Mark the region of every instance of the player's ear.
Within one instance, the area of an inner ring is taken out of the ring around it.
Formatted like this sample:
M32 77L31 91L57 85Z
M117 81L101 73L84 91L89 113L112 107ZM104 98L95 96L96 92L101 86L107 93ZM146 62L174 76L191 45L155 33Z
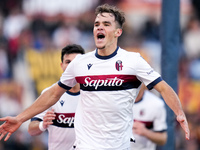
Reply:
M117 28L115 32L115 37L117 37L121 36L122 32L122 29L121 28Z

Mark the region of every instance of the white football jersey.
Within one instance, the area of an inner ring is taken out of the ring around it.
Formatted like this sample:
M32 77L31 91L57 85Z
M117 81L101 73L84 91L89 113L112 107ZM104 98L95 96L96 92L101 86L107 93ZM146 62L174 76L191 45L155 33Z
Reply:
M135 103L133 107L133 111L134 121L138 121L144 123L147 128L157 132L163 132L167 130L166 117L166 113L165 104L163 100L152 93L148 91L145 91L143 96L142 100L139 101ZM135 143L131 142L131 150L156 150L156 144L151 141L147 138L143 136L135 134L133 134L133 135L135 139Z
M82 55L78 55L69 65L62 75L58 84L62 87L66 89L73 87L76 83L80 83L81 91L81 99L78 105L75 118L75 125L77 149L84 150L121 150L130 148L130 136L131 138L133 120L132 111L133 103L138 93L138 90L142 81L150 90L155 85L162 80L159 74L153 70L147 62L141 57L139 53L129 52L118 47L113 54L106 56L102 56L98 55L97 50Z
M74 124L75 113L79 99L80 99L80 92L76 93L72 93L68 91L66 91L61 97L57 103L56 103L50 108L48 109L52 109L53 108L56 115L55 121L54 119L53 121L53 125L50 125L47 129L49 134L48 135L48 150L65 150L63 149L69 150L73 150L73 146L75 141L75 137ZM30 120L33 121L35 120L42 121L44 116L45 115L47 110L37 115L33 118Z

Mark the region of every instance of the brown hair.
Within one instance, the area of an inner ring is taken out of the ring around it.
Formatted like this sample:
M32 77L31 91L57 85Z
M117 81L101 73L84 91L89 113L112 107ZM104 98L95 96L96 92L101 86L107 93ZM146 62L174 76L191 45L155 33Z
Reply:
M123 12L119 9L117 7L106 4L104 4L99 6L98 6L95 11L95 15L97 16L99 14L106 13L110 13L114 15L115 16L115 20L118 24L120 28L122 28L125 21L125 16L124 12Z

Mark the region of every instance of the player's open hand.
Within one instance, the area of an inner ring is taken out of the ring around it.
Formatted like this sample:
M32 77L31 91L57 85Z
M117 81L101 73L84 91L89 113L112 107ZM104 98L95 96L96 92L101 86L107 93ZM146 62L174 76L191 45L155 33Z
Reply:
M5 136L7 137L3 140L6 141L7 141L13 132L14 132L21 126L22 122L18 121L16 117L12 117L8 116L9 117L0 118L0 121L5 121L0 127L0 140Z
M46 130L47 129L49 125L53 124L53 120L54 120L56 116L53 109L52 109L48 111L47 112L43 118L43 126Z
M188 141L190 137L190 130L189 129L187 120L184 114L182 115L178 115L177 117L177 121L178 121L185 132L185 137Z

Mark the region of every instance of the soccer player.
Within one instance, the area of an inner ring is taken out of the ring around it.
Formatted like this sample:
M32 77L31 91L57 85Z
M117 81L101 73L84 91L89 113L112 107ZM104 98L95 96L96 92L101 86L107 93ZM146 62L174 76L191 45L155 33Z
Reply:
M70 89L70 90L65 92L58 101L57 103L56 103L51 107L47 110L39 114L32 118L30 123L29 126L28 131L32 136L39 135L45 131L47 129L49 134L48 135L48 150L63 150L63 148L67 150L73 150L73 147L75 140L74 122L75 112L78 102L80 98L80 86L81 85L77 84L75 86ZM71 61L79 54L83 54L85 53L83 48L79 45L74 44L70 44L63 48L61 52L61 64L60 64L63 71L64 71ZM45 92L48 88L44 90Z
M165 105L162 99L145 89L145 87L142 83L142 86L133 106L134 122L132 130L133 132L133 137L135 138L135 142L131 142L131 150L156 150L156 146L159 145L163 145L166 143L167 139L167 134L166 129L167 131L166 116L166 112Z
M133 119L132 110L134 100L137 96L138 91L140 88L142 82L149 90L153 88L160 92L165 101L174 112L178 121L184 130L186 139L189 139L190 132L188 126L187 120L179 99L177 95L173 90L161 77L157 72L153 70L147 62L141 57L139 53L129 52L117 46L117 42L122 33L122 28L125 21L124 13L116 7L106 4L97 7L93 31L95 44L97 48L93 51L76 57L69 65L61 77L59 82L43 93L31 106L15 117L8 116L0 119L0 121L5 121L5 123L0 126L0 140L6 135L5 142L10 137L12 133L20 127L22 123L53 105L65 91L73 87L76 83L80 83L81 94L81 98L78 104L75 117L75 127L77 150L130 150L130 139L132 132Z

